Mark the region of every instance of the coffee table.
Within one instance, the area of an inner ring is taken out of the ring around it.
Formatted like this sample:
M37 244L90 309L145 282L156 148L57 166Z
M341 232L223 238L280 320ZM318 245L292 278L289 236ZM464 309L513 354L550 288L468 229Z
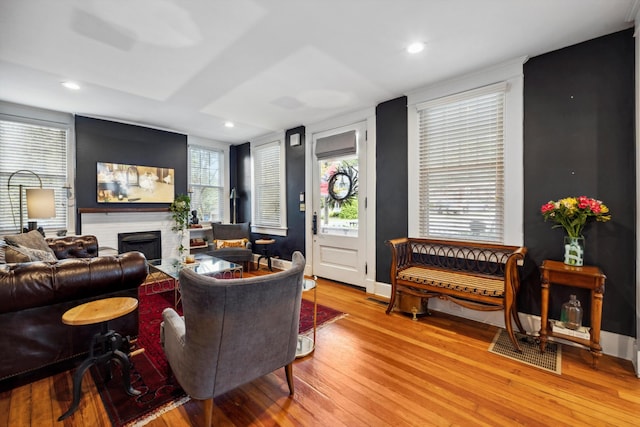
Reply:
M158 259L148 261L150 269L163 274L173 280L174 284L174 306L177 307L181 300L181 296L179 282L179 276L181 269L188 268L199 274L222 279L242 278L243 270L242 265L230 262L211 256L203 254L196 254L194 263L185 263L176 258Z

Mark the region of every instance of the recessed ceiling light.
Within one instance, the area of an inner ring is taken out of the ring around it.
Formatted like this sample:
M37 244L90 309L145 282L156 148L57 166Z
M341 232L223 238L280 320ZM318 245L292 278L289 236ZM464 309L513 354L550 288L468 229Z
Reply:
M234 123L229 121L226 121L224 124L224 126L228 128L232 128L234 127Z
M422 42L416 42L407 46L407 52L411 54L415 54L420 52L424 50L425 46L426 45Z
M73 90L78 90L80 89L80 85L74 82L70 81L66 81L61 83L65 88Z

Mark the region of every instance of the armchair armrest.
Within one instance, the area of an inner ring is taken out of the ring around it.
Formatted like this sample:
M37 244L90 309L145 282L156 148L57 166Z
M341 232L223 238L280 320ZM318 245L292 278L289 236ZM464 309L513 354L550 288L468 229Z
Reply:
M168 360L172 360L170 356L178 356L182 353L185 342L185 325L184 318L179 315L176 311L170 308L166 308L162 314L163 320L161 324L161 329L160 334L161 344L167 355Z

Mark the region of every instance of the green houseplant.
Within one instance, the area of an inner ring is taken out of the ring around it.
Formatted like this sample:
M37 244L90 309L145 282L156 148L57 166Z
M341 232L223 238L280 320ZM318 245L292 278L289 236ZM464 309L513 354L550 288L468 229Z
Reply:
M186 194L182 194L175 197L169 208L173 222L172 231L178 232L179 240L178 253L181 259L187 249L184 245L184 234L189 223L190 207L190 197Z

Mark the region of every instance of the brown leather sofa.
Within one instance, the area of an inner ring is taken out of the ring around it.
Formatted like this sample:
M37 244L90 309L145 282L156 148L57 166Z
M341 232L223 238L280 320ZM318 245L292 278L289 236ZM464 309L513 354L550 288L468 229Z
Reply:
M79 236L57 239L47 239L47 243L59 260L55 262L38 261L0 264L0 375L0 391L73 367L75 363L85 358L93 335L100 331L100 325L70 326L62 323L61 317L64 312L73 307L89 301L116 296L138 297L138 286L144 282L148 272L148 267L144 255L138 252L130 252L114 256L98 256L98 244L95 236ZM137 311L108 323L110 327L125 336L138 336L138 315Z

